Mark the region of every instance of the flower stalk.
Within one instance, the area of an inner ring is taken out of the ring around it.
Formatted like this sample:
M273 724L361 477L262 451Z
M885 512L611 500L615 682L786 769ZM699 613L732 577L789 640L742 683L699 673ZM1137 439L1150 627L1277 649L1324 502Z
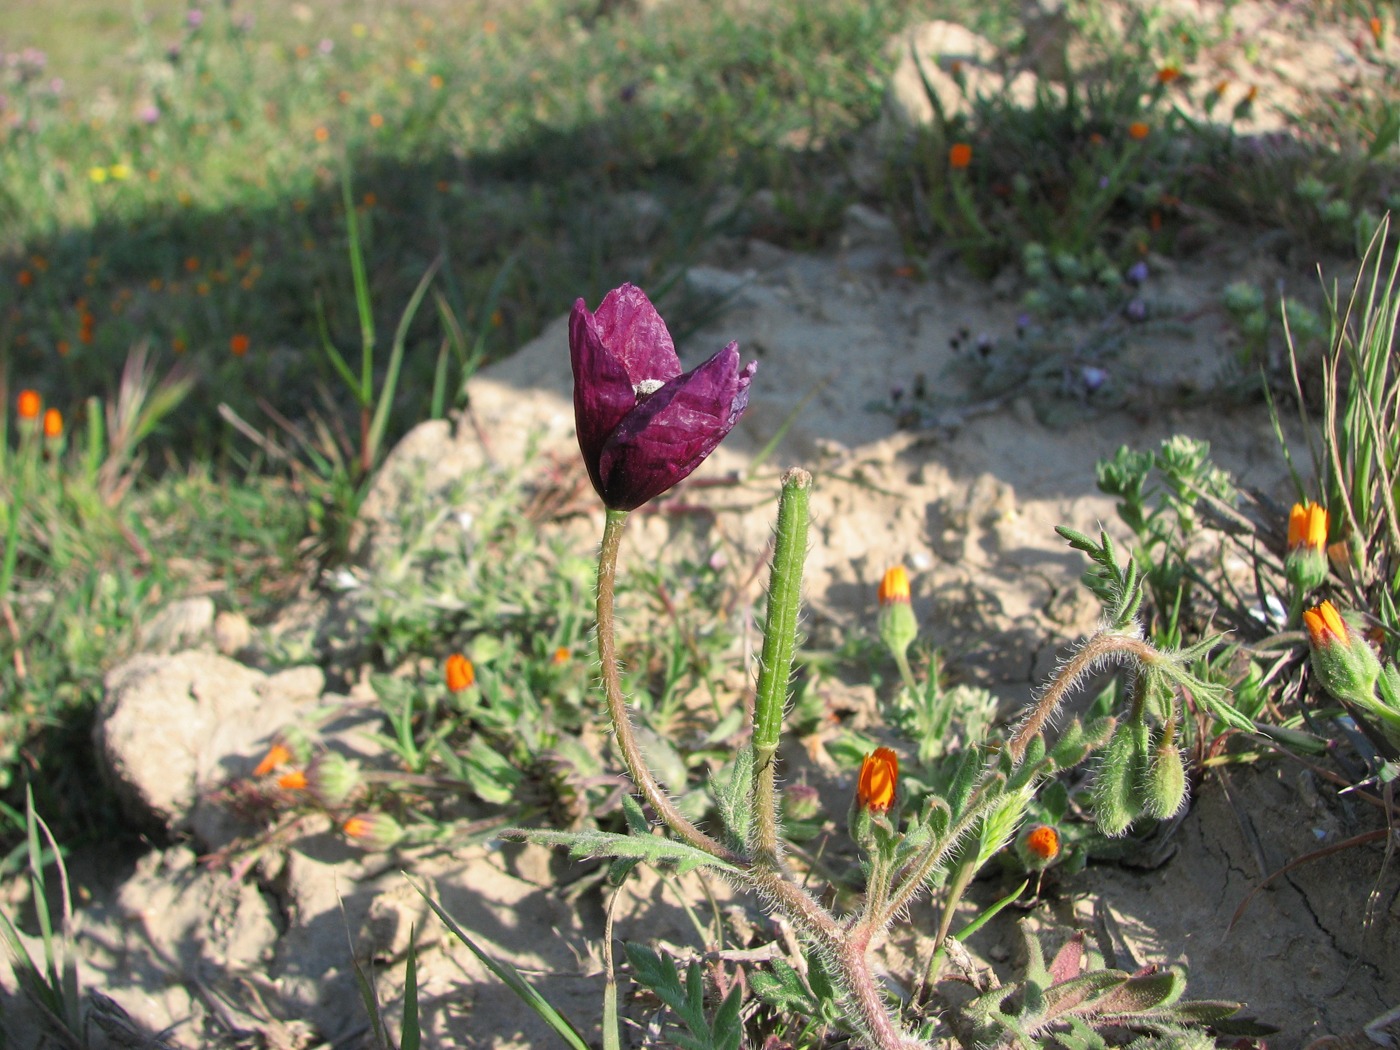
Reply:
M776 760L796 643L809 517L809 499L812 476L801 468L790 471L783 477L760 669L755 700L752 746L754 760L753 811L755 820L752 848L756 858L776 863L779 855L778 830L778 808L774 789Z

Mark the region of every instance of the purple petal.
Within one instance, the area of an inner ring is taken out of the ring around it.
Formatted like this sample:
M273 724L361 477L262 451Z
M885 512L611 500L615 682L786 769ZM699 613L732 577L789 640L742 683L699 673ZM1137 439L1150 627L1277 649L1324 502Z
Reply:
M636 406L637 396L624 366L607 348L593 316L587 309L584 300L578 299L570 315L569 338L571 361L574 378L574 401L577 436L582 455L596 488L602 489L598 466L604 445L625 416Z
M682 373L680 363L667 327L644 292L629 282L609 292L601 302L594 318L603 345L624 367L633 387L646 381L665 382Z
M657 496L688 476L728 434L747 405L749 385L757 363L751 363L740 372L737 345L733 342L696 369L673 379L630 411L608 441L599 460L600 492L607 506L628 511Z

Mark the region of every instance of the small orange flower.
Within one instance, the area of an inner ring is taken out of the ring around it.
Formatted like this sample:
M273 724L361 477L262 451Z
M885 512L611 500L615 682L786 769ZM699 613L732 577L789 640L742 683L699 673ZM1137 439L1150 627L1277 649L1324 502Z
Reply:
M29 270L25 269L20 271L17 277L18 284L22 287L30 287L33 282L33 275Z
M39 417L42 406L42 399L37 391L30 389L24 389L19 392L17 399L17 413L20 420L34 420Z
M562 646L557 648L552 655L552 663L556 665L562 665L568 663L571 657L570 649Z
M876 815L889 810L895 798L898 778L898 758L895 752L882 746L864 758L859 775L857 789L857 798L860 805Z
M911 596L910 585L906 569L901 565L892 567L885 572L877 591L877 600L879 605L883 606L898 602L909 603Z
M171 345L173 352L177 354L184 353L187 348L187 343L185 339L179 336L172 337Z
M291 761L292 755L289 749L282 743L277 743L272 746L253 772L253 776L258 777L264 776L280 766Z
M1043 861L1049 861L1053 859L1059 854L1061 847L1060 835L1054 827L1042 824L1034 827L1026 834L1025 845L1028 851L1036 857Z
M475 683L475 674L473 665L469 659L461 653L453 653L446 659L444 667L445 677L448 690L453 693L462 692Z
M1303 549L1320 552L1325 551L1329 523L1328 513L1324 507L1310 501L1304 504L1295 504L1290 511L1288 531L1288 546L1290 550Z
M378 205L377 196L374 192L368 192L363 195L362 202L365 208L373 208Z
M64 339L60 339L56 341L55 348L57 352L60 356L66 356L70 351L71 347L69 341Z
M444 80L442 76L438 74L434 74L430 76L429 82L431 87L435 90L440 90L444 85Z
M1332 602L1324 601L1319 606L1303 612L1303 618L1312 646L1316 649L1324 649L1336 643L1348 646L1350 638L1347 626Z
M1257 98L1259 90L1257 85L1251 85L1247 91L1245 101L1252 104Z
M1379 45L1382 43L1383 31L1383 24L1379 17L1373 16L1368 19L1368 27L1376 44Z
M1156 78L1159 84L1167 85L1179 79L1181 75L1180 69L1175 66L1164 66L1157 71Z
M246 334L240 333L236 333L230 339L230 351L234 356L239 357L245 356L250 347L250 338Z
M1149 125L1139 121L1131 123L1128 127L1128 133L1129 137L1136 141L1142 141L1149 135L1150 131Z
M293 770L280 777L277 782L279 787L285 790L293 791L307 789L307 780L304 772L300 770Z
M370 126L376 129L381 128L384 123L384 119L382 115L378 113L372 113L369 118L369 122Z
M330 137L329 130L323 126L317 126L314 131L314 138L319 143L324 143L328 141Z
M194 256L190 256L185 259L184 263L184 267L187 272L193 273L198 271L201 266L200 260Z
M955 170L962 170L968 168L972 159L972 148L970 144L958 142L952 145L949 150L949 166Z
M43 433L46 438L57 439L63 435L63 420L61 412L56 408L50 408L45 411L43 419Z

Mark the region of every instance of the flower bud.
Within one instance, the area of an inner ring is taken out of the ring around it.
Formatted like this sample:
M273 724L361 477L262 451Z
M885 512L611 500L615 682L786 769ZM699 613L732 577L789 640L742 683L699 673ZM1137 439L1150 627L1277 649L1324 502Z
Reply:
M1303 613L1303 620L1309 636L1313 669L1323 687L1336 698L1367 707L1375 704L1375 687L1381 672L1379 660L1359 632L1353 632L1330 601L1325 601L1318 606Z
M1328 513L1322 506L1309 502L1294 505L1290 513L1288 532L1288 551L1285 558L1285 575L1299 595L1314 590L1326 581L1328 573L1327 539L1328 529Z
M339 808L349 799L361 782L357 766L338 752L328 751L317 756L306 769L307 788L322 805L329 809Z
M288 747L281 741L273 744L251 774L255 777L264 776L292 760L292 754Z
M452 693L459 693L464 691L475 683L475 673L473 664L465 655L459 652L455 652L447 657L444 666L444 675L447 688Z
M1058 858L1062 850L1061 838L1056 828L1048 824L1037 824L1029 827L1017 838L1016 851L1027 870L1040 871L1046 868Z
M879 586L877 596L879 607L879 633L882 641L898 661L904 659L910 646L918 635L918 625L911 606L909 580L904 566L895 566L886 571Z
M895 752L889 748L881 747L865 757L860 770L857 787L857 802L860 807L874 814L882 814L888 811L895 800L898 777L898 758Z
M1096 820L1102 832L1111 837L1122 835L1142 810L1136 794L1137 772L1140 762L1137 734L1131 724L1125 722L1116 729L1105 750L1094 781L1093 794Z
M784 817L788 820L798 822L809 822L820 815L821 807L819 792L813 787L804 783L794 783L784 789L782 795L782 808Z
M1184 765L1181 754L1175 742L1176 726L1174 720L1168 722L1153 752L1143 786L1145 798L1143 808L1148 815L1160 819L1167 819L1179 812L1186 798L1186 781Z
M385 813L363 813L353 816L344 822L342 829L347 838L362 848L372 852L389 850L403 838L404 832L401 826Z

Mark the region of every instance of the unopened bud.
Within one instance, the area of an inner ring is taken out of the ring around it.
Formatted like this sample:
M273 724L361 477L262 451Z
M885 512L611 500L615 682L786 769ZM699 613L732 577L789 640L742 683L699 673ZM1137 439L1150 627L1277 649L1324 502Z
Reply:
M905 569L901 566L896 566L886 571L878 589L877 596L879 607L879 633L882 641L898 661L904 659L909 647L918 635L918 625L911 605L909 580Z
M1327 550L1328 512L1317 503L1294 504L1290 514L1288 533L1288 551L1285 558L1285 575L1297 593L1303 595L1322 585L1327 579L1329 566Z
M1048 824L1037 824L1029 827L1018 836L1016 850L1022 862L1028 870L1037 871L1044 870L1059 857L1062 850L1062 844L1060 835L1056 828Z
M338 752L328 751L317 756L308 767L306 773L307 790L327 809L339 809L351 796L360 785L360 774L357 766Z
M1148 815L1160 819L1167 819L1179 812L1186 799L1186 779L1184 765L1181 754L1175 742L1176 728L1174 721L1169 721L1153 751L1143 786L1145 798L1143 808Z
M1309 637L1312 667L1323 687L1336 698L1367 707L1375 704L1375 689L1381 670L1379 660L1360 633L1352 631L1330 601L1326 601L1302 614Z
M384 851L390 849L403 838L404 832L401 826L385 813L363 813L350 817L342 826L343 833L354 843L364 849L371 851Z
M1131 724L1125 723L1117 728L1104 751L1103 758L1096 775L1093 788L1095 816L1100 829L1104 834L1114 837L1123 834L1142 810L1136 793L1137 773L1140 763L1137 734Z

